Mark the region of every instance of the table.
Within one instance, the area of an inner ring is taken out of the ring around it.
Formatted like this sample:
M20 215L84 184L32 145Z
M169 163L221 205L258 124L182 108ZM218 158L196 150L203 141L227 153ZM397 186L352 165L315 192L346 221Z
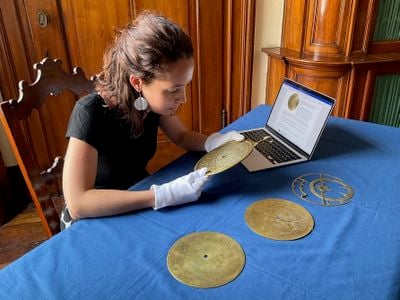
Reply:
M155 211L150 209L112 217L83 220L49 240L0 271L0 299L211 299L398 299L400 295L400 197L399 193L400 171L400 129L370 123L331 117L312 160L305 163L260 172L250 173L240 164L225 172L214 176L208 183L200 199L194 203ZM236 240L242 247L246 256L246 263L242 272L235 280L221 287L204 289L190 287L175 280L168 271L166 261L168 251L175 241L191 232L212 231L223 233ZM245 223L244 216L247 207L256 201L268 198L283 198L303 206L314 216L315 229L304 238L293 241L273 241L253 233ZM329 174L340 178L352 186L355 192L351 202L343 206L326 207L313 204L296 197L291 189L291 182L298 176L313 172ZM190 172L202 154L188 153L161 170L137 184L132 189L148 188L153 183L163 183ZM245 129L263 126L270 110L270 106L260 105L222 131Z

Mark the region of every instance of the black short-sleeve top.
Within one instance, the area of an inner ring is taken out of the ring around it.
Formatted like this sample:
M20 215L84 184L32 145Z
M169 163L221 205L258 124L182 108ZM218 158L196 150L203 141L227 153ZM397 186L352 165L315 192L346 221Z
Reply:
M150 112L147 115L144 121L144 131L142 135L136 138L132 137L131 126L126 120L119 118L116 111L106 106L102 97L97 94L90 94L80 99L76 104L72 112L66 135L67 138L72 137L82 140L94 147L98 152L98 166L95 184L95 188L127 189L135 183L147 176L146 166L150 159L154 156L157 145L157 134L160 115Z

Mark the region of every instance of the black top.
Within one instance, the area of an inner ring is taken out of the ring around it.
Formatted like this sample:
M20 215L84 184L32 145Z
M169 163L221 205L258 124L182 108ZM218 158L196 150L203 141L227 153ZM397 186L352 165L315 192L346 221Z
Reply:
M119 118L116 111L106 106L101 96L97 94L91 94L84 97L77 102L73 110L69 123L66 135L67 138L72 137L82 140L93 146L98 152L98 169L95 184L96 188L127 189L135 183L147 176L146 166L150 159L154 156L157 145L157 133L160 115L150 112L146 117L144 121L144 132L140 137L136 138L132 137L131 130L131 126L126 120Z

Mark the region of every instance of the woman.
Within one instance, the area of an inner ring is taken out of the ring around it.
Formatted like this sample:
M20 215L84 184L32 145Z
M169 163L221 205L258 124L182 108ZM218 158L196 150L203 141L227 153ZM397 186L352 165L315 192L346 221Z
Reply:
M208 179L205 168L193 172L163 185L153 185L149 190L139 191L126 191L130 186L147 176L146 165L156 151L158 126L170 140L189 151L209 151L231 140L243 140L243 136L236 132L225 134L214 133L208 137L204 135L187 129L176 115L181 105L186 102L185 88L192 79L194 65L192 44L189 37L174 23L162 16L147 12L138 16L134 23L119 32L113 44L105 53L103 68L95 84L96 93L84 97L78 101L72 113L66 136L69 140L63 171L63 188L66 205L62 218L62 228L71 224L72 220L101 216L114 215L148 207L158 209L167 206L181 204L197 200L205 183Z

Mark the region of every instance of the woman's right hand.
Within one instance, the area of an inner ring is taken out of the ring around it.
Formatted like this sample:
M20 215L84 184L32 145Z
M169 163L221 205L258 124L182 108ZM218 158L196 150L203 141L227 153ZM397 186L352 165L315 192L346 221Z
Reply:
M173 206L195 201L200 197L203 187L208 180L209 180L209 176L206 175L207 171L207 168L203 168L192 172L184 176L178 178L170 182L160 185L152 185L150 189L154 191L155 197L155 204L153 208L156 210L168 206Z

